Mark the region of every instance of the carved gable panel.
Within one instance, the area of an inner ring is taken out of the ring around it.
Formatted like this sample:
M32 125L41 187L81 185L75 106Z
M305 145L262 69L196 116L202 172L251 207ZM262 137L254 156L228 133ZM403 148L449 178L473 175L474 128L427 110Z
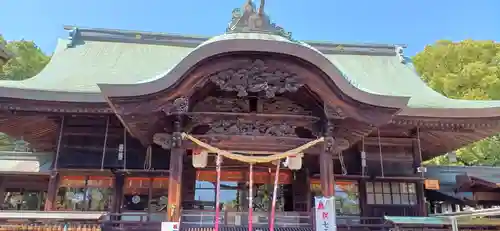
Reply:
M192 110L195 112L229 112L242 113L249 112L250 108L248 100L244 99L232 98L221 98L209 96L204 99L195 105Z
M276 94L288 92L295 92L304 85L296 74L283 70L275 66L267 64L264 60L259 59L253 60L250 59L235 67L220 71L209 76L209 80L216 85L222 90L232 92L237 92L238 96L241 97L247 96L251 93L264 93L267 98L272 98L276 96Z
M284 137L288 136L295 137L295 126L284 123L277 123L280 121L261 121L259 120L255 121L233 120L219 120L212 124L207 134L241 135L264 136L279 136Z
M308 110L307 110L300 105L296 103L289 99L282 97L275 97L277 98L267 99L263 99L262 102L262 111L263 113L274 114L286 114L305 115L312 116L312 112Z

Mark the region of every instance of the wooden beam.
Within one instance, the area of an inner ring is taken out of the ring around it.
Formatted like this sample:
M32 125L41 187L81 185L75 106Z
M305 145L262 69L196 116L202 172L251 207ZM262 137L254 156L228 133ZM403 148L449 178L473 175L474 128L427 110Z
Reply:
M416 138L406 137L365 137L364 139L364 143L365 145L378 146L379 144L382 146L400 146L411 147L413 142L417 139Z
M104 127L90 127L92 126L86 127L78 127L66 126L65 128L64 135L75 136L91 136L104 137L106 130ZM110 127L108 131L108 136L122 136L123 134L123 128L111 127Z

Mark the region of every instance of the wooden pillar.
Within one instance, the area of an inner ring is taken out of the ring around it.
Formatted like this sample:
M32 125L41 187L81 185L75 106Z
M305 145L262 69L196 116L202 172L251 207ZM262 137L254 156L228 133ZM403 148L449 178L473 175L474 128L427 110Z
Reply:
M49 179L49 183L48 187L47 196L44 207L45 212L46 211L51 211L56 210L56 203L58 187L59 186L60 174L56 171L52 171Z
M425 201L425 189L423 180L419 180L421 181L416 182L416 190L417 204L418 208L417 215L422 216L427 216L427 207ZM412 145L413 149L413 159L414 159L413 163L415 174L416 174L421 177L424 178L424 174L423 172L419 173L416 169L421 166L422 160L422 156L419 149L420 147L418 139L417 141L413 141Z
M310 185L308 173L305 168L299 170L294 172L294 177L292 182L293 202L293 211L309 211L311 206L310 191Z
M6 187L7 177L5 176L0 176L0 203L3 203L5 199Z
M331 137L327 137L324 143L324 147L319 157L321 189L323 196L327 197L334 196L335 192L334 170L333 161L331 153L332 149L333 151L334 139Z
M120 213L121 211L121 207L124 195L125 176L122 174L115 174L114 178L113 187L114 188L112 201L111 203L110 212L114 214Z
M359 181L358 187L359 197L360 215L363 217L371 217L372 213L369 208L369 206L367 200L367 189L366 187L367 183L367 179L365 178L361 178Z
M180 216L181 204L182 178L183 162L183 158L185 154L185 150L182 146L181 127L180 118L178 118L177 121L174 121L174 132L172 135L172 144L170 154L170 165L169 169L170 175L169 180L168 197L167 220L170 221L179 221Z
M182 196L183 196L182 200L185 201L190 201L189 205L190 207L186 209L194 209L195 196L196 180L196 170L193 166L191 161L186 161L184 164L183 174L182 183L183 181L182 188Z

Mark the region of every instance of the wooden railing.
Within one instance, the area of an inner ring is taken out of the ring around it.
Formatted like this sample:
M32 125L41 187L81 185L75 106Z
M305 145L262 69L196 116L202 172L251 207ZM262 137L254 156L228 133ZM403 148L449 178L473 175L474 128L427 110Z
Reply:
M38 224L34 223L30 224L22 223L16 223L0 224L0 231L102 231L100 224L84 224L72 223L68 223L46 224Z
M184 210L181 217L181 227L200 227L213 226L215 222L215 211L185 210ZM306 227L311 226L312 222L310 213L304 212L277 212L275 218L275 223L276 227ZM248 225L248 212L232 212L222 211L219 219L219 223L224 226L244 226ZM258 227L268 227L270 213L266 212L253 212L253 226Z
M314 228L314 217L312 212L277 212L275 219L275 227L280 228ZM182 229L213 227L215 222L215 211L184 210L181 217L181 225ZM389 228L392 227L384 222L383 218L374 218L354 216L337 216L337 226L340 228L380 228L385 227ZM248 226L248 212L222 212L218 220L222 227L244 227ZM253 212L253 227L262 228L267 228L269 224L269 212Z
M9 231L13 230L26 231L101 231L101 218L107 213L103 212L61 212L53 211L47 212L35 211L0 211L0 231Z
M165 217L165 213L157 213L135 212L125 212L118 214L108 214L106 218L102 223L102 227L103 231L159 231L161 230L161 223Z
M20 212L0 211L0 231L125 231L161 231L161 223L165 217L165 213L126 212L119 214L105 214L101 216L99 213L85 212ZM371 218L355 216L337 216L337 227L339 231L387 231L391 229L396 230L395 225L389 223L381 218ZM315 228L313 213L303 212L276 212L275 231L311 231ZM211 211L202 211L184 210L181 219L181 231L212 231L214 225L215 213ZM246 231L248 226L248 212L232 212L222 211L220 219L221 231ZM452 229L447 225L408 225L398 225L400 231L448 231ZM254 212L252 225L257 230L267 231L269 219L269 214L265 212ZM460 224L459 231L472 231L498 229L499 225L484 225L474 226Z

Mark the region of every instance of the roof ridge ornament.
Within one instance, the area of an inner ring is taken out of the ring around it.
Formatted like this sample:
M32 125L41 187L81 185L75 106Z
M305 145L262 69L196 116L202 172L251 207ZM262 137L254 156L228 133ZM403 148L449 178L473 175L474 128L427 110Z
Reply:
M260 4L258 12L252 0L248 0L241 8L235 8L232 12L232 18L226 30L226 33L239 33L252 32L272 34L278 35L286 38L291 40L292 36L291 32L287 32L281 27L271 22L269 16L264 12L265 0L260 0Z
M405 64L406 64L406 58L404 54L404 48L402 46L396 45L395 47L395 51L398 58L400 62L400 63Z

